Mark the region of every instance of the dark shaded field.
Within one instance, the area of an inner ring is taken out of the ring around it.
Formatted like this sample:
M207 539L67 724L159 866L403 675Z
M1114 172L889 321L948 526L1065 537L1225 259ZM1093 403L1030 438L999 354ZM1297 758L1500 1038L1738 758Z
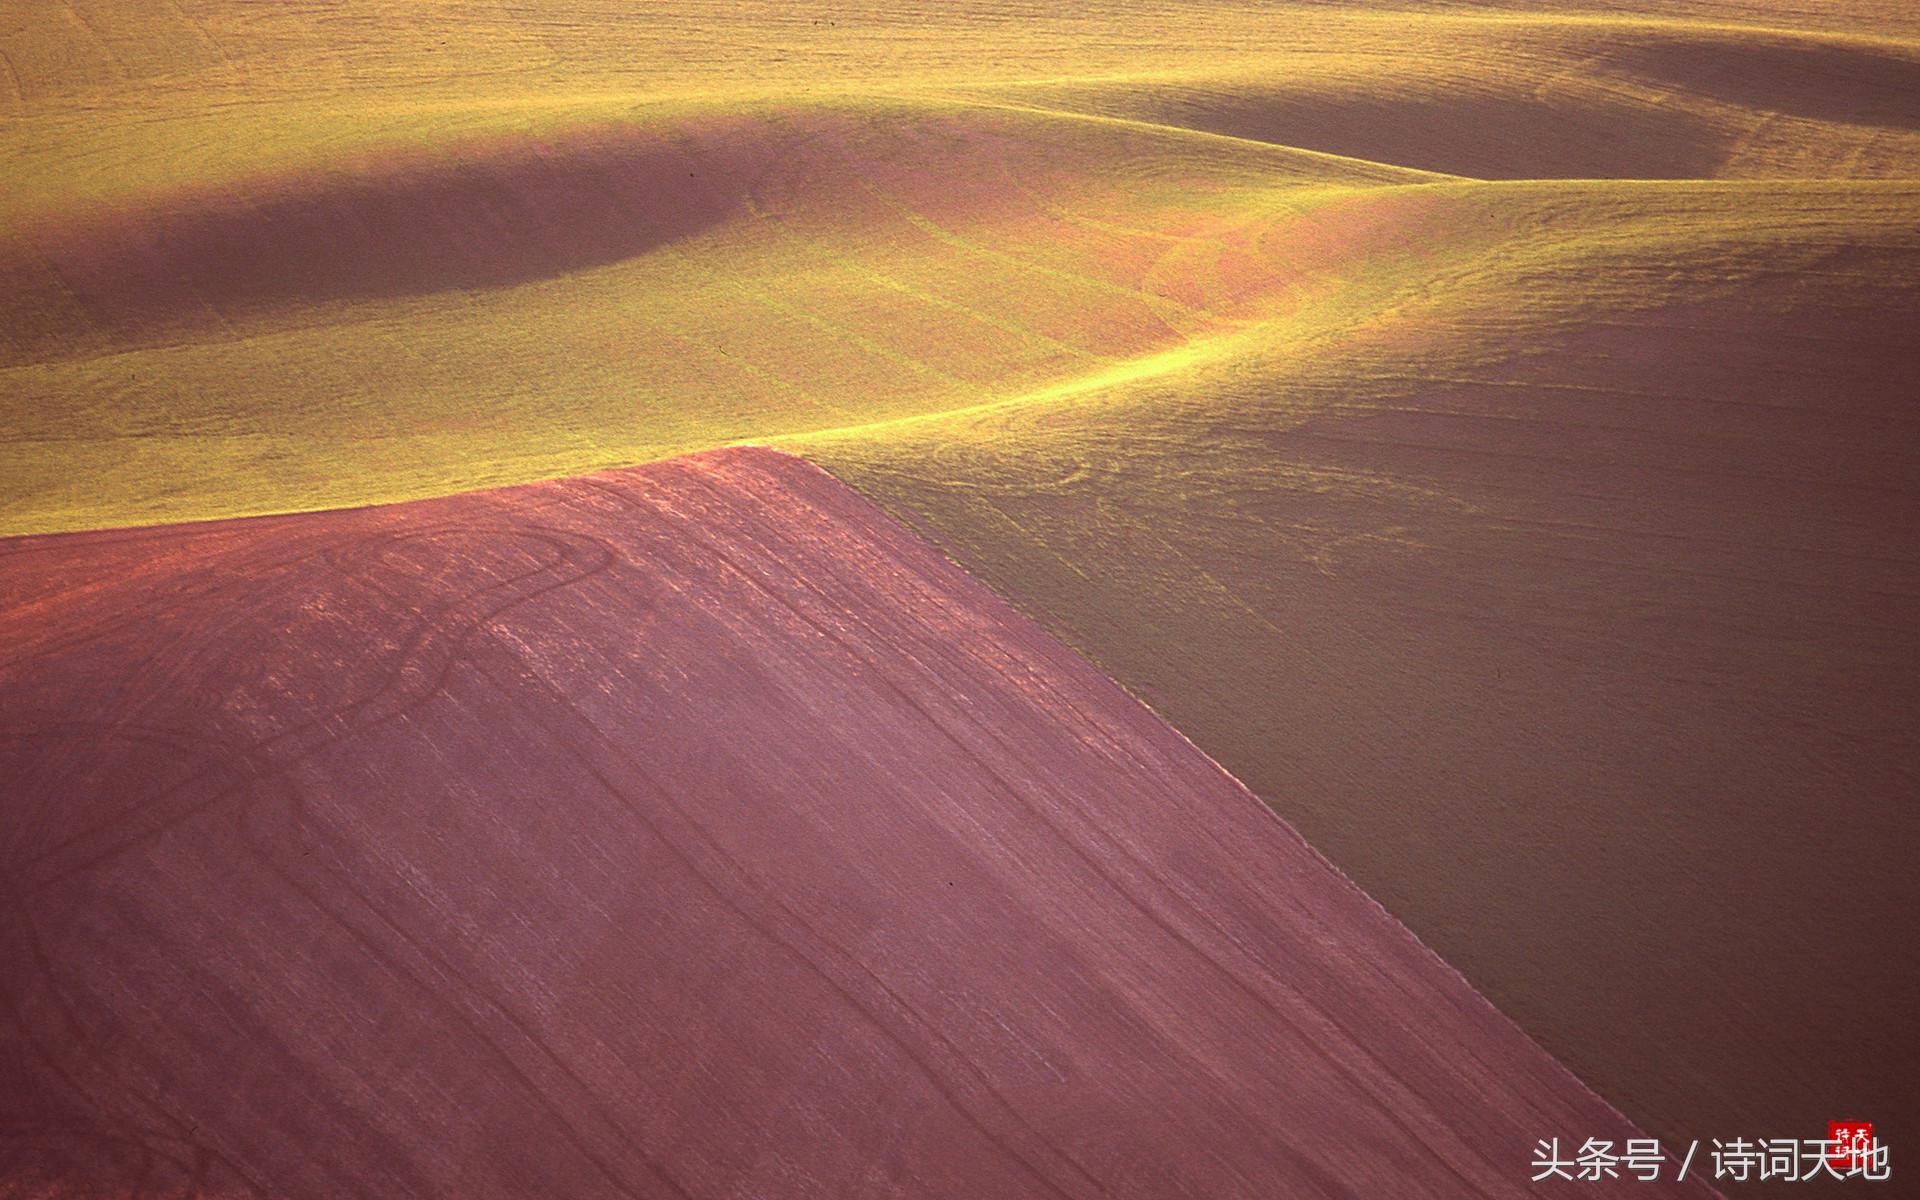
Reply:
M1917 782L1920 767L1920 475L1913 404L1920 372L1920 229L1902 192L1882 208L1813 186L1771 215L1746 195L1742 229L1728 232L1700 219L1728 193L1677 194L1635 233L1547 251L1523 227L1472 274L1321 352L1170 381L1074 414L995 412L882 449L828 447L821 461L1064 637L1224 765L1594 1089L1665 1139L1822 1136L1827 1113L1871 1112L1895 1146L1919 1109L1920 1049L1908 1011L1920 968ZM1476 210L1483 228L1521 211L1518 197ZM1543 207L1572 193L1541 186Z
M0 269L9 319L0 339L0 366L213 336L237 336L285 310L536 282L628 259L713 225L737 210L748 183L764 172L784 146L761 122L706 114L688 121L673 139L606 127L478 138L451 149L394 149L352 157L330 170L287 170L255 177L244 187L191 186L133 205L80 207L24 225L24 236L0 247Z
M1274 1196L1523 1194L1533 1139L1553 1131L1627 1137L1631 1129L1180 735L910 534L815 468L766 451L724 451L620 473L379 509L7 542L0 564L6 763L0 1178L62 1194L558 1196Z

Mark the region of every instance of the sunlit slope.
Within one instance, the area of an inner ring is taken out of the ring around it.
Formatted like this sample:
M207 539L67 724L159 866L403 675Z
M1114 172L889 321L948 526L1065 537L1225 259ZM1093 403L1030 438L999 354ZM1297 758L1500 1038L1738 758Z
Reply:
M1397 188L1378 197L1432 245L1491 236L1475 254L1431 263L1421 282L1346 327L1298 337L1286 322L1238 341L1231 355L1047 405L1016 404L794 445L921 527L972 570L1049 622L1242 778L1602 1093L1666 1136L1794 1127L1812 1110L1902 1111L1910 1097L1911 1035L1861 1042L1858 1029L1904 1029L1902 981L1920 970L1914 945L1845 913L1914 911L1920 892L1905 856L1919 834L1910 797L1920 754L1910 716L1920 702L1920 467L1915 458L1920 188L1904 184L1521 183Z
M113 525L394 500L646 460L708 446L1083 391L1174 363L1233 355L1242 331L1308 341L1441 262L1471 258L1479 233L1377 229L1364 195L1449 175L1898 177L1917 174L1916 45L1874 10L1683 8L1627 16L1512 10L1120 5L1052 14L978 3L926 13L698 4L669 19L631 6L572 4L533 17L512 6L373 6L341 11L258 5L77 3L24 5L0 29L8 80L0 236L0 533Z
M1064 104L1453 172L1487 176L1891 175L1915 169L1920 26L1908 4L1646 4L1638 14L1614 5L1423 6L1399 12L1362 4L1136 3L1055 7L980 2L927 6L695 3L663 11L624 3L355 5L344 9L192 0L176 5L26 0L0 19L0 111L11 184L0 209L138 191L353 152L366 143L437 141L475 130L526 129L610 102L949 95Z
M15 219L4 252L4 388L4 529L14 532L390 500L653 458L725 442L945 410L1090 379L1367 284L1367 247L1285 232L1358 190L1430 176L1294 150L1115 121L989 108L866 104L622 111L590 124L372 155Z
M454 157L418 152L102 209L12 223L4 381L17 402L5 409L6 529L25 530L358 503L634 461L734 440L950 409L1104 372L1353 285L1337 275L1357 245L1301 253L1298 238L1270 236L1353 187L1419 175L1182 132L1011 111L861 107L683 114L668 125L625 124L473 144Z

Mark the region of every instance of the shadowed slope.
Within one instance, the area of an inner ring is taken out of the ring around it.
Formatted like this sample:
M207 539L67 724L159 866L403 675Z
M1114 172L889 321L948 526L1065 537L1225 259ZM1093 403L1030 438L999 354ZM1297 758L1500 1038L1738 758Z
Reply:
M1036 104L1117 115L1475 178L1912 178L1920 167L1920 41L1802 34L1666 22L1537 20L1485 21L1401 19L1399 25L1360 26L1359 44L1332 48L1287 40L1256 68L1104 81L1051 82L1014 90Z
M1401 11L1484 17L1490 15L1563 18L1576 17L1602 24L1634 24L1644 21L1679 24L1728 25L1818 33L1912 38L1916 32L1913 9L1905 0L1406 0ZM1342 0L1326 0L1330 5L1341 6Z
M9 1033L0 1157L13 1178L108 1188L122 1173L275 1196L394 1195L1167 1196L1522 1195L1531 1142L1547 1127L1621 1138L1633 1132L1224 774L1122 691L818 469L762 451L730 451L619 474L404 506L251 523L11 542L3 550L8 903L0 922Z
M801 447L900 514L1102 665L1226 765L1602 1093L1670 1139L1801 1128L1823 1111L1912 1112L1916 1047L1900 982L1920 972L1901 920L1835 921L1836 912L1910 913L1920 908L1913 793L1920 753L1909 716L1920 704L1920 458L1916 458L1920 242L1911 187L1515 184L1399 189L1464 227L1505 232L1475 256L1440 262L1398 301L1319 339L1248 340L1227 360L1046 405L1010 405Z
M1628 40L1608 56L1608 65L1650 81L1777 117L1909 131L1920 129L1920 58L1909 43L1725 35L1707 41L1669 34Z
M5 365L233 334L294 306L321 306L528 283L631 258L717 223L743 204L751 184L779 151L763 123L709 119L681 124L671 141L656 131L572 129L549 138L525 137L366 158L345 168L247 179L226 190L195 186L123 206L64 211L24 222L0 282L6 289Z

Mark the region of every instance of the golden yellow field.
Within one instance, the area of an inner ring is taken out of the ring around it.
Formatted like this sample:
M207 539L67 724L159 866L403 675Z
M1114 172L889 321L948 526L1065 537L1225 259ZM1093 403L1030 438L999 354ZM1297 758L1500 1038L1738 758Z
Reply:
M1837 876L1859 911L1911 912L1912 672L1919 564L1914 400L1920 355L1920 20L1906 1L1610 5L1163 4L898 6L560 3L295 6L25 2L1 17L0 534L23 534L385 502L581 472L746 441L807 455L898 514L1141 696L1248 785L1603 1095L1663 1137L1776 1136L1808 1109L1890 1111L1910 1085L1900 1056L1878 1054L1823 1018L1893 1031L1915 951L1832 935Z
M616 6L556 5L543 21L484 6L363 6L342 12L242 5L107 4L27 5L0 39L13 82L4 147L5 390L0 531L24 532L383 501L633 462L735 440L786 437L996 404L1038 405L1327 345L1445 287L1493 309L1585 301L1529 286L1516 259L1562 265L1633 242L1707 285L1801 233L1897 239L1912 212L1920 51L1871 18L1856 31L1817 11L1799 32L1667 18L1123 5L1040 19L1014 5L841 17L832 5L760 14L720 4L673 19ZM1491 186L1481 178L1882 179L1877 187Z

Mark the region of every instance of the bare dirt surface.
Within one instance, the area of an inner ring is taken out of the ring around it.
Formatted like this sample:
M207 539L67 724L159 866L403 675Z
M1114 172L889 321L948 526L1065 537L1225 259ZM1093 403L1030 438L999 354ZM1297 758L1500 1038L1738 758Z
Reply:
M0 1173L15 1194L360 1196L1272 1196L1525 1194L1534 1139L1552 1132L1627 1139L1633 1131L1224 772L1114 684L877 510L812 466L768 451L734 449L606 475L381 508L185 527L17 539L0 548L5 897L0 956L7 1020L0 1070Z

